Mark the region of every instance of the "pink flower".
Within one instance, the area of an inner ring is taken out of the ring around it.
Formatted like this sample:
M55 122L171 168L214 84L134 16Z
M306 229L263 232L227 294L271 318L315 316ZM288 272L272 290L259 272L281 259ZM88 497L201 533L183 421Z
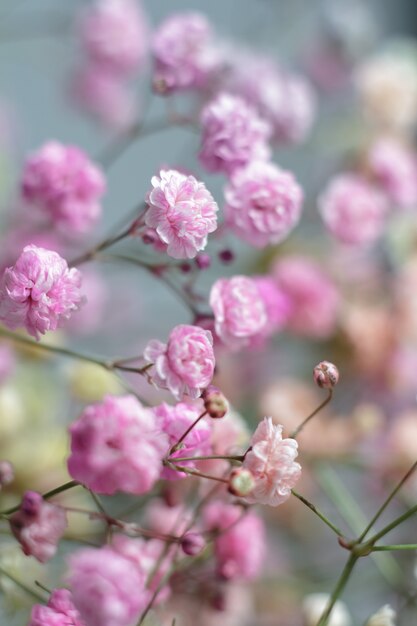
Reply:
M369 154L369 166L371 171L380 187L386 194L390 201L401 208L409 208L417 205L417 158L415 153L397 140L389 137L382 137L373 145Z
M235 170L246 165L253 160L266 160L270 154L270 149L267 143L270 136L271 131L268 123L259 117L255 109L241 98L225 93L221 93L203 109L201 117L202 129L202 146L199 156L202 163L207 170L213 172L223 172L229 175Z
M200 396L203 389L209 385L214 373L215 361L213 349L212 333L197 326L187 325L178 325L171 331L167 345L157 340L150 340L144 352L144 359L153 364L151 371L152 380L156 386L170 391L177 399L181 399L185 394L195 399Z
M210 305L214 313L216 333L227 346L233 349L238 349L249 344L252 339L261 333L266 326L268 320L265 305L255 281L245 276L235 276L228 279L219 279L213 285L210 294Z
M46 606L37 604L32 607L30 619L28 626L85 626L78 611L73 604L71 593L66 589L54 589Z
M227 223L237 235L249 243L259 248L278 243L285 239L298 222L300 218L303 198L303 192L291 173L280 169L272 163L258 162L251 162L244 168L233 173L225 190L225 214Z
M29 556L33 556L39 561L43 563L52 558L55 554L57 549L57 545L67 526L66 514L63 508L52 504L45 501L40 494L32 491L27 491L24 496L19 510L10 517L10 524L12 532L21 545L25 555Z
M261 332L259 340L261 340L273 334L282 330L286 325L291 317L292 309L292 304L290 299L284 291L280 289L275 280L269 276L258 276L253 279L255 282L266 311L267 321Z
M220 63L220 58L214 42L211 26L204 15L193 12L172 14L158 28L154 34L152 45L155 65L153 82L156 90L165 93L180 90L205 87Z
M67 263L58 253L30 245L24 248L15 265L6 269L0 280L0 320L9 329L24 327L30 334L39 340L39 335L51 330L55 330L62 325L70 316L72 312L78 309L83 300L80 292L81 282L81 273L75 268L69 269Z
M255 512L246 512L239 506L220 501L216 501L208 505L204 511L204 519L207 530L220 532L219 536L214 539L214 549L218 574L223 578L229 579L253 580L260 574L266 554L265 531L262 519Z
M387 208L386 200L378 189L356 174L341 174L330 181L319 199L319 211L327 229L339 240L344 243L356 245L369 245L381 236L384 228Z
M297 334L304 336L320 338L328 337L334 332L340 305L340 297L336 287L330 278L319 265L307 257L297 256L291 256L278 260L273 269L273 275L279 288L289 299L291 310L287 325L290 330Z
M168 436L170 446L174 445L183 434L198 418L205 409L199 404L178 403L174 407L164 403L153 408L154 413L158 427ZM211 450L210 440L211 436L211 423L206 418L202 418L190 432L184 440L182 449L170 456L175 458L175 456L180 457L198 455L210 454ZM187 475L168 468L164 468L162 478L175 480L187 477ZM190 467L195 467L194 462L181 462L178 464Z
M68 579L72 592L74 604L80 613L87 626L129 626L139 618L140 613L145 607L148 597L148 593L145 589L145 578L140 569L133 564L131 560L119 554L110 547L105 546L99 549L91 548L82 549L69 557L69 572Z
M103 274L99 273L94 267L87 266L83 272L83 289L87 296L87 300L76 316L71 318L66 325L66 331L74 335L90 335L101 329L107 313L107 305L110 299L110 288Z
M146 59L148 48L148 26L141 7L135 0L97 0L83 14L80 26L80 34L87 53L92 61L103 67L106 71L122 77L136 71L142 67Z
M168 448L167 438L157 427L152 411L144 408L134 396L124 396L120 397L106 396L102 403L88 406L70 428L71 442L71 454L68 460L69 473L73 478L98 493L112 494L118 491L140 495L148 492L159 478L162 470L162 459Z
M55 224L66 232L81 234L91 230L101 216L102 209L99 201L105 190L105 179L99 168L91 162L85 154L79 148L72 146L65 146L57 142L52 141L45 144L35 153L28 158L24 168L22 180L22 193L25 200L39 209Z
M251 493L246 498L248 502L266 504L273 506L278 506L287 500L291 494L291 490L301 476L301 467L295 460L298 454L298 445L296 440L291 438L282 439L282 426L273 424L271 417L262 419L251 439L251 447L244 460L243 467L251 472L255 480L255 486Z
M153 188L148 194L147 199L149 207L146 213L146 224L154 229L160 240L167 245L167 254L175 258L194 258L198 252L206 247L208 234L216 230L217 226L217 215L218 207L212 196L203 183L198 181L192 176L187 176L175 170L162 170L159 177L155 176L151 180Z

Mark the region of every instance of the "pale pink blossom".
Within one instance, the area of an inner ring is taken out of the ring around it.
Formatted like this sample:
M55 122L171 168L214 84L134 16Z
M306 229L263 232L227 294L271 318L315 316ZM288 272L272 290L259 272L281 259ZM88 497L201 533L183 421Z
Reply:
M204 389L210 384L214 373L215 361L212 335L210 331L205 330L198 326L186 325L178 325L171 331L167 345L157 340L150 340L144 352L144 359L153 365L150 371L152 380L156 386L170 391L178 400L185 395L195 398L199 397Z
M112 494L118 491L136 494L148 493L160 476L162 469L162 460L168 449L168 438L158 429L154 415L150 409L145 409L134 396L106 396L101 403L88 406L77 420L70 426L71 444L71 452L68 462L69 473L76 480L98 493Z
M260 341L275 333L283 330L291 316L293 307L289 296L280 288L275 280L270 276L257 276L253 279L255 282L265 307L267 318L267 322L262 330L259 340Z
M246 498L248 502L266 504L273 506L278 506L287 500L291 494L291 490L297 482L301 474L301 466L295 460L298 454L298 445L296 440L292 438L282 439L282 426L273 424L271 417L262 419L251 439L251 447L244 460L243 467L251 472L255 481L255 487Z
M235 276L228 279L224 278L216 281L212 287L210 294L210 304L215 317L215 331L224 344L234 350L248 345L254 337L262 333L268 322L266 308L255 280L245 276Z
M417 158L416 153L399 141L393 138L387 137L382 137L372 146L368 157L369 167L379 186L386 194L391 202L395 205L401 208L417 207Z
M148 599L148 593L145 589L145 578L142 571L133 564L131 560L119 554L109 546L98 549L94 548L86 548L73 553L69 558L69 571L68 580L72 592L74 604L80 613L87 626L129 626L138 620L140 613L144 608Z
M156 533L181 535L185 531L192 521L192 512L184 507L182 503L172 506L168 505L162 498L154 498L148 504L145 512L146 526Z
M14 478L14 470L13 466L9 461L5 460L0 460L0 491L4 487L8 485L13 482Z
M215 43L211 26L204 15L194 12L174 13L161 23L153 35L152 45L154 60L154 72L153 81L155 89L162 93L168 93L179 90L206 87L214 72L219 68L221 60Z
M39 493L31 491L27 491L24 496L19 510L10 517L10 526L14 535L21 545L25 555L29 556L33 556L39 561L43 563L49 560L55 555L58 543L65 531L67 526L66 512L63 508L45 501Z
M335 238L346 244L365 246L373 243L382 235L385 225L385 220L388 206L384 195L374 186L358 175L346 173L338 175L330 181L318 200L319 211L326 227Z
M83 44L90 59L107 71L120 76L125 76L140 69L146 60L148 49L148 25L141 6L136 0L97 0L83 13L80 25L80 34Z
M167 244L167 254L175 258L194 258L198 252L206 247L208 234L214 232L217 227L217 215L218 207L212 196L203 183L198 181L192 176L185 175L175 170L161 170L160 174L152 178L152 189L147 196L148 209L145 217L146 225L152 228L162 243Z
M55 225L61 228L65 233L80 234L90 231L100 218L102 211L100 200L104 193L106 184L104 176L100 169L90 161L86 154L75 146L66 146L55 141L50 141L42 146L37 152L29 156L24 167L21 186L23 197L27 203L36 207Z
M83 301L80 290L81 284L81 274L78 269L74 268L69 269L67 263L58 253L30 245L25 247L14 266L6 268L0 280L0 320L8 329L26 328L27 332L36 338L48 331L55 330L63 325L73 312L77 310Z
M220 93L216 98L205 106L201 114L202 134L202 144L199 156L202 163L209 172L223 172L229 175L235 170L246 165L251 161L256 160L265 161L270 155L270 149L267 142L270 137L271 131L269 124L258 116L257 111L242 98L225 93Z
M286 238L300 220L303 198L303 192L292 174L269 162L251 162L244 168L240 169L233 173L225 189L225 205L224 209L227 224L237 235L255 247L262 248L268 245L277 244Z
M105 319L107 311L107 305L110 299L110 288L106 280L104 275L92 267L87 266L83 271L83 290L87 295L87 300L75 317L70 318L66 326L66 331L74 335L86 336L100 330Z
M239 506L220 501L216 501L205 507L203 515L206 528L210 531L219 531L219 536L214 538L214 548L217 572L222 578L228 579L253 580L260 574L266 554L266 541L264 524L261 518L253 511L245 511Z
M287 326L295 334L317 338L329 337L335 330L340 307L340 297L337 289L330 277L317 263L307 257L299 256L289 256L278 260L273 269L273 276L277 282L278 286L288 298L291 306L291 314L288 319Z
M30 619L28 626L85 626L85 624L81 619L79 612L75 607L72 600L71 592L66 589L56 589L51 592L50 597L46 606L37 604L32 607Z

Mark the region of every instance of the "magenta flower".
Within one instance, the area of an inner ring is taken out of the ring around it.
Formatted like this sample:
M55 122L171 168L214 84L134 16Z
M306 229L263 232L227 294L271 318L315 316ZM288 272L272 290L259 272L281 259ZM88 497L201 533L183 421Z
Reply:
M251 439L251 447L244 460L243 467L251 472L255 481L255 487L246 498L247 502L266 504L273 506L277 506L287 500L291 494L291 490L301 476L301 467L295 460L298 454L298 445L296 440L292 438L282 439L282 426L273 424L271 417L262 419Z
M259 117L255 109L241 98L225 93L221 93L203 109L201 116L202 132L202 146L199 156L202 163L209 172L223 172L229 175L235 170L246 165L253 160L266 160L270 155L270 149L267 143L271 133L270 125Z
M218 207L212 196L203 183L198 181L192 176L187 176L175 170L162 170L159 176L154 176L151 181L153 188L147 195L148 208L145 219L148 226L152 228L162 243L167 245L166 253L175 258L194 258L198 252L206 247L208 234L214 232L217 227L217 215Z
M192 12L172 14L158 27L153 36L152 46L154 58L154 86L156 90L165 93L180 90L205 87L215 71L219 68L220 60L218 49L214 44L211 26L204 15Z
M264 331L268 320L265 305L254 279L244 276L235 276L228 279L219 279L213 285L210 294L210 305L215 315L215 330L220 339L231 349L237 349L249 345L252 339Z
M46 606L37 604L32 607L30 619L28 626L85 626L80 616L79 611L75 608L70 591L66 589L54 589Z
M393 204L401 208L417 207L417 157L414 151L393 138L387 137L381 137L371 148L368 159L370 169L378 184Z
M387 203L382 193L375 187L357 175L351 174L341 174L330 181L319 199L319 211L326 227L336 238L344 243L358 245L369 245L381 236L384 228L387 209Z
M140 613L145 607L148 597L148 593L145 589L145 578L141 570L129 560L108 546L99 549L93 548L86 548L74 553L69 558L69 571L68 580L72 592L74 604L80 613L87 626L129 626L139 618Z
M23 198L30 204L38 208L55 225L63 229L66 233L81 234L91 230L101 216L102 209L100 203L100 199L105 190L105 179L100 169L90 161L86 155L79 148L72 146L65 146L57 142L52 141L45 144L35 153L28 158L24 168L22 180L22 190Z
M81 282L81 273L75 268L69 269L67 263L58 253L30 245L24 248L15 265L6 269L0 280L0 320L9 329L24 327L30 334L39 340L39 335L51 330L55 330L62 325L81 304L83 299L80 292Z
M214 373L215 361L212 335L210 331L205 330L198 326L186 325L178 325L171 331L167 345L157 340L150 340L144 352L144 358L153 365L150 372L154 383L157 387L169 390L178 400L185 395L195 398L199 397L204 389L210 384Z
M230 228L239 236L252 245L259 248L278 243L285 239L298 222L301 214L303 196L303 192L291 173L280 169L274 163L251 162L244 168L233 173L225 190L225 211L226 221Z
M67 526L67 522L65 510L59 506L46 502L39 493L31 491L27 491L24 496L19 510L10 517L10 526L13 534L19 542L25 555L29 556L33 556L42 563L46 562L54 556L56 552L58 543L64 533Z
M68 462L68 470L72 477L97 493L112 494L118 491L135 494L148 493L159 478L162 470L162 459L168 449L168 439L157 427L154 415L151 410L144 408L134 396L124 396L120 397L106 396L102 403L88 406L77 420L70 426L71 444L71 452Z

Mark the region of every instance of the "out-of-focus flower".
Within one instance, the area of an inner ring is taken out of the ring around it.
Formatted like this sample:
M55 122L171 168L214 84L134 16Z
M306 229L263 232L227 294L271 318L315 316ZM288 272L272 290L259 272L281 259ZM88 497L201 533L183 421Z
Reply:
M415 152L399 141L393 138L387 137L382 137L374 143L370 150L368 157L368 166L372 174L375 178L378 184L394 205L403 208L411 208L417 206L417 158Z
M206 542L204 538L201 534L193 532L188 532L182 537L180 545L182 549L185 554L191 556L195 556L201 553L204 549L206 545Z
M161 241L167 245L167 254L175 258L194 258L198 252L206 247L208 235L217 229L217 215L218 207L212 196L203 183L198 181L192 176L187 176L175 170L162 170L159 176L154 176L151 181L153 188L147 195L147 202L149 206L145 216L146 224L153 229Z
M67 526L66 514L64 509L56 505L46 502L39 493L27 491L24 496L19 510L10 517L10 526L14 535L21 545L24 553L28 556L33 556L39 561L43 563L52 558L55 554L57 549L57 545Z
M396 613L390 605L385 605L367 621L366 626L396 626Z
M270 125L258 116L256 110L243 99L226 93L221 93L212 101L207 104L201 113L202 135L202 147L199 155L202 163L209 172L223 172L229 175L235 170L246 165L253 160L266 160L270 155L270 149L267 143L271 133Z
M73 626L84 626L80 616L79 612L75 607L73 603L71 593L66 589L55 589L52 592L46 606L37 604L33 606L28 626L64 626L67 624Z
M0 279L0 319L8 329L23 327L33 336L37 339L48 330L55 330L67 320L73 311L77 310L82 302L82 297L80 292L81 282L81 274L78 269L74 268L69 269L66 261L56 253L45 249L30 245L25 247L14 266L7 268Z
M197 326L187 325L178 325L171 331L167 345L157 340L150 340L144 352L145 360L153 364L150 374L155 385L161 388L168 389L177 399L181 399L185 394L195 399L200 396L203 389L209 385L213 377L215 362L211 332Z
M269 336L284 329L291 316L292 310L292 305L290 299L284 291L280 289L273 277L267 276L258 276L254 277L257 288L263 301L267 316L267 322L262 331L260 339L264 339Z
M379 189L357 175L351 174L341 174L331 180L319 198L319 211L326 227L341 242L354 245L368 245L373 243L382 235L385 224L385 219L388 207L386 199Z
M89 160L85 153L75 146L66 146L54 141L49 141L27 159L22 176L22 191L23 197L27 203L36 207L55 225L63 229L64 233L82 234L91 230L101 216L102 208L100 202L106 186L104 175L98 167Z
M96 402L101 401L105 395L109 394L114 395L121 395L124 389L122 384L115 374L105 369L101 366L91 363L80 363L73 364L68 374L71 393L78 399L85 403Z
M0 490L5 486L13 482L14 476L14 470L12 465L9 461L1 460L0 463Z
M271 506L277 506L289 498L292 489L300 477L301 473L301 466L295 460L298 454L298 445L295 439L290 438L282 439L282 426L273 424L272 420L269 416L261 421L251 439L251 447L244 460L243 467L252 473L256 486L246 498L249 502L267 504Z
M316 626L330 599L330 596L324 593L315 593L309 595L304 598L302 607L306 622L306 626ZM342 601L337 600L328 621L328 626L351 626L352 622L346 606Z
M71 452L68 462L69 473L75 479L98 493L112 494L118 491L136 494L147 493L159 478L162 470L162 459L168 448L167 438L158 428L152 411L143 407L134 396L124 396L120 397L106 396L102 403L87 407L78 419L70 426L71 444Z
M105 318L106 310L106 306L110 298L109 287L105 280L103 275L90 267L83 269L83 290L86 295L86 301L83 306L75 317L70 318L64 329L73 335L88 336L100 330L101 325Z
M252 245L259 248L278 243L287 237L300 219L303 197L303 192L291 173L281 169L272 163L258 162L251 162L244 168L233 173L225 190L225 199L226 203L224 208L227 224L237 235Z
M12 374L15 368L15 354L11 346L7 343L0 343L0 385L2 385Z

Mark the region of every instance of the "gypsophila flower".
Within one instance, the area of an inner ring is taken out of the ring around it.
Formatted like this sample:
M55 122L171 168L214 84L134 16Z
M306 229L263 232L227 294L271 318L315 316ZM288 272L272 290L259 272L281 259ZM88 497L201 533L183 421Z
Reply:
M101 215L102 209L100 200L105 190L105 181L104 176L99 168L89 160L85 153L75 146L66 146L54 141L45 144L27 159L22 176L22 194L25 201L29 204L36 207L55 225L63 229L65 233L81 234L90 230L97 222Z
M144 352L144 359L153 365L150 371L153 383L158 387L169 390L177 399L181 399L185 394L195 399L200 396L203 389L209 385L213 376L215 364L214 358L212 333L197 326L187 325L178 325L171 331L167 345L157 340L150 340Z
M381 137L372 146L368 156L368 165L379 186L385 193L393 204L401 208L417 207L417 157L414 151L394 138L386 137Z
M217 229L217 215L218 207L212 196L203 183L198 181L192 176L187 176L175 170L162 170L159 176L154 176L151 181L153 188L147 195L148 208L145 217L146 225L152 228L162 243L167 245L167 254L175 258L194 258L198 252L206 247L208 235Z
M47 331L54 330L63 325L73 312L79 308L83 300L80 292L81 282L81 274L78 269L74 268L69 269L67 263L58 253L30 245L24 248L15 265L6 269L0 280L0 320L8 329L26 328L27 332L36 338Z
M255 481L255 487L247 497L248 502L266 504L273 506L278 506L287 500L291 494L291 490L301 476L301 466L295 460L298 454L298 444L294 438L282 439L282 426L273 424L271 417L262 419L251 439L251 447L244 460L243 467L251 472Z
M51 592L50 597L46 606L37 604L32 607L30 619L28 626L85 626L80 616L79 611L75 608L70 591L66 589L56 589Z
M266 160L270 154L270 149L267 143L271 133L270 125L258 116L256 110L243 99L223 92L206 105L201 114L202 134L202 144L199 156L202 163L209 172L223 172L229 175L235 170L246 165L253 160Z
M157 426L154 415L151 410L144 408L134 396L106 396L101 403L88 406L77 420L70 426L71 444L71 452L68 462L68 470L72 477L97 493L112 494L118 491L136 494L148 493L160 476L162 469L162 459L168 448L168 439Z

